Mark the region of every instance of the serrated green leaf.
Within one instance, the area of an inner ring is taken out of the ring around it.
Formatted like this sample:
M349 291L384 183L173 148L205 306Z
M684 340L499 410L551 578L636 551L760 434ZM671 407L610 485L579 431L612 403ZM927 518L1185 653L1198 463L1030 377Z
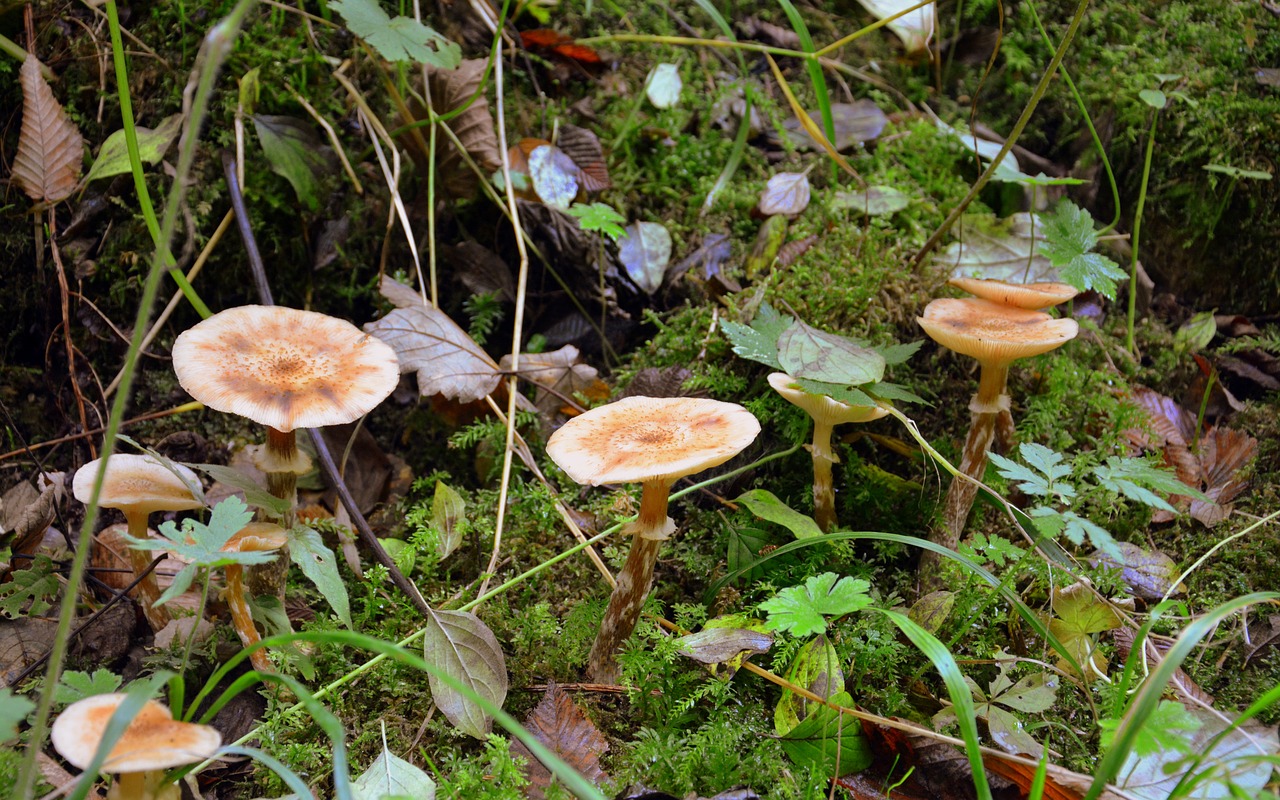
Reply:
M1165 500L1150 490L1154 489L1168 494L1187 495L1209 502L1213 502L1197 489L1188 486L1177 479L1173 472L1156 467L1142 459L1110 456L1105 465L1094 467L1092 471L1101 486L1137 501L1167 511L1175 510Z
M880 383L857 386L850 386L821 381L816 381L805 378L795 378L795 385L808 393L828 396L833 399L851 406L860 407L871 407L876 405L876 400L866 390L872 387L880 387Z
M1017 488L1025 494L1040 496L1048 496L1051 492L1050 485L1044 476L1038 474L1027 467L991 451L988 455L990 462L995 465L999 474L1007 480L1017 483Z
M70 670L62 673L55 691L55 701L60 704L70 704L91 696L116 692L122 684L122 678L109 670L99 667L91 675L85 672Z
M763 303L750 327L727 320L721 323L723 329L737 355L766 365L777 370L783 369L778 360L778 339L795 318L781 315L768 304Z
M823 536L821 529L812 518L792 509L769 491L762 489L752 489L739 496L736 501L746 506L748 510L760 518L784 526L798 539L814 538Z
M1127 277L1115 262L1092 251L1098 240L1092 215L1067 200L1062 200L1052 213L1042 218L1045 238L1039 249L1040 253L1048 258L1053 266L1059 268L1059 278L1081 290L1094 289L1114 300L1116 294L1116 282Z
M61 588L53 560L44 555L36 555L29 569L20 569L12 571L9 581L0 585L0 614L9 619L15 619L21 616L39 616L48 611Z
M579 220L579 224L582 230L603 233L615 242L624 232L622 225L626 221L625 217L608 204L601 202L595 202L590 204L575 203L566 211L569 215Z
M348 593L339 573L335 556L332 550L325 545L319 533L307 527L299 526L288 531L289 553L291 560L300 567L304 574L317 588L322 596L329 602L335 613L347 628L352 629Z
M414 19L402 16L391 18L376 0L330 0L329 7L342 15L352 33L363 39L384 58L390 61L413 61L446 70L455 69L461 62L461 48L437 32Z
M181 113L166 117L154 130L137 125L136 129L140 160L144 164L153 165L160 162L180 130L182 119ZM85 179L86 183L99 179L129 173L132 169L127 150L124 129L111 133L103 144Z
M424 658L497 706L503 705L508 687L508 680L504 656L496 638L480 619L470 612L431 610L424 631ZM461 731L478 739L486 738L494 721L481 707L431 674L429 680L433 700L448 720Z
M809 766L818 774L838 777L867 768L873 762L873 755L859 719L821 705L796 727L780 739L780 744L793 762L800 766ZM846 693L842 692L830 698L835 704L848 707L852 706L852 698Z
M874 350L845 337L821 331L795 319L778 338L778 360L784 371L794 377L847 385L857 385L879 381L884 375L886 359Z
M804 586L795 586L782 590L774 597L760 604L760 608L768 613L768 625L771 630L790 630L793 636L802 637L826 631L826 616L839 616L860 610L870 604L869 581L839 576L831 572L807 578Z
M25 697L13 694L9 688L0 688L0 745L7 743L16 737L18 732L17 728L36 707L35 703Z

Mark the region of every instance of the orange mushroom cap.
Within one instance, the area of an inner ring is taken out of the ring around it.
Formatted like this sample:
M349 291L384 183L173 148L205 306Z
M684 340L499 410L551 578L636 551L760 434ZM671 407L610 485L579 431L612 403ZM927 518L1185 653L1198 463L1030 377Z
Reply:
M856 406L845 403L824 395L807 392L795 385L795 379L786 373L774 372L768 376L769 385L784 398L807 412L815 421L833 426L844 423L857 423L873 421L887 415L889 411L879 406Z
M395 389L401 371L393 348L344 320L313 312L270 306L244 306L220 312L179 335L172 350L174 368L181 385L194 398L216 410L236 414L283 432L352 422L374 408Z
M1077 335L1079 325L1072 319L1054 318L1043 312L1003 305L978 298L944 298L931 301L917 321L931 338L953 351L970 356L985 364L1006 365L1019 358L1040 354L1057 348Z
M575 482L593 485L640 482L662 479L670 481L714 467L732 458L754 440L761 428L755 417L741 405L700 398L656 398L636 396L603 405L567 421L548 441L547 453Z
M220 550L227 552L252 552L274 550L284 547L288 542L287 531L282 527L274 523L264 522L251 522L230 538Z
M1021 284L1010 283L998 280L963 277L952 277L948 283L978 297L1003 305L1032 310L1041 310L1055 306L1072 299L1079 293L1075 287L1068 284L1056 282L1044 282Z
M168 708L154 700L148 700L115 743L103 765L105 772L128 773L167 769L200 761L213 757L221 744L221 734L213 727L174 720ZM52 726L51 739L55 749L69 762L81 770L88 767L105 732L109 720L126 697L122 692L90 696L74 703L62 712Z
M194 510L202 507L203 503L195 498L188 484L199 486L199 479L193 471L180 465L172 465L178 474L149 456L129 454L114 454L106 461L106 472L99 500L101 507L120 509L128 508L143 512ZM79 502L88 503L91 498L93 486L103 465L103 459L97 459L81 467L73 477L73 494Z

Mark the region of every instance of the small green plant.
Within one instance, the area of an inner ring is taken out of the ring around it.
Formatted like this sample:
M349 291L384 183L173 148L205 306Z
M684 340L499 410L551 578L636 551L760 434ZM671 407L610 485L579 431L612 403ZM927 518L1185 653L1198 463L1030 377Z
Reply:
M569 215L579 220L579 225L583 231L602 233L615 241L625 233L622 224L627 220L610 205L600 202L596 202L591 204L575 203L566 211Z

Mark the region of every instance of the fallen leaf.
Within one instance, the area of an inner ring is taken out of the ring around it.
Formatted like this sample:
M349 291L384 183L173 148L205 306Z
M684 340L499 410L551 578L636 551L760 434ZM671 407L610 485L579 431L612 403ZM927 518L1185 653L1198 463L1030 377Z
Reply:
M1203 481L1203 492L1214 501L1210 503L1194 498L1190 505L1190 515L1210 529L1227 517L1232 510L1229 503L1248 487L1248 480L1240 476L1257 455L1258 441L1251 436L1220 426L1211 429L1201 438L1199 460Z
M1188 704L1200 704L1210 707L1216 699L1198 685L1182 668L1178 668L1170 680L1169 688ZM1167 640L1158 641L1148 637L1143 641L1146 650L1144 662L1149 664L1149 668L1153 668L1162 662L1169 648ZM1120 660L1126 661L1135 642L1135 631L1124 627L1113 630L1111 635L1116 645Z
M0 541L4 541L16 552L27 552L29 545L34 543L55 520L57 506L65 496L64 473L40 473L36 479L36 486L30 480L23 480L8 489L0 498Z
M343 480L362 514L370 514L377 505L385 500L393 469L391 460L365 426L354 423L326 427L320 429L331 452L339 454L339 467ZM325 501L330 508L339 508L338 490L330 486L326 492ZM328 487L328 478L322 474L323 481Z
M603 60L599 53L590 47L576 44L573 38L550 29L537 29L520 32L521 43L525 48L551 54L585 68L595 68L604 64Z
M776 269L784 269L794 263L816 243L819 238L818 234L812 234L801 239L786 242L778 249L774 264Z
M779 214L791 216L800 215L807 207L810 200L810 184L806 173L790 173L784 172L773 176L769 181L758 203L758 211L765 216Z
M830 106L836 137L831 141L837 150L842 151L877 138L888 123L888 118L872 100L861 99L853 103L835 103ZM783 128L792 145L799 149L819 149L818 145L799 120L793 117L784 121ZM809 116L821 128L823 123L818 111L810 111Z
M478 617L469 612L431 610L424 629L424 659L499 707L503 704L508 688L508 679L503 652L494 634ZM432 698L445 717L461 731L477 739L484 739L492 728L493 718L475 702L439 679L433 673L428 676Z
M57 100L41 73L41 62L33 55L28 53L18 73L23 92L23 113L17 151L11 169L11 178L32 200L51 204L60 202L70 196L75 189L83 160L83 140L77 128Z
M388 344L396 351L403 373L416 372L420 392L423 396L442 395L447 398L464 402L480 400L496 388L500 380L500 368L478 344L443 311L424 303L421 297L410 288L384 275L379 291L398 308L380 319L365 325L364 329Z
M520 354L518 375L536 384L539 388L535 395L534 405L548 417L565 405L573 405L574 394L590 389L598 379L598 371L589 365L580 362L578 349L571 345L566 345L558 350L535 354ZM509 354L502 357L500 365L504 371L510 371L512 360Z
M1179 574L1177 564L1167 555L1159 551L1149 551L1136 544L1118 541L1117 546L1124 561L1118 562L1111 556L1100 550L1094 552L1090 558L1094 566L1105 566L1121 569L1121 579L1136 597L1146 600L1157 600L1163 597Z
M1023 212L1018 212L1001 221L988 214L970 214L962 217L955 232L956 240L933 260L952 277L986 278L1015 283L1060 282L1059 272L1040 251L1045 235L1039 217Z
M885 25L901 39L908 53L915 54L926 50L934 32L935 26L935 4L929 3L913 10L907 10L919 5L918 0L858 0L860 4L880 21L898 15L895 19Z
M428 83L434 111L441 116L466 108L445 122L472 160L487 174L501 168L501 157L496 129L481 82L488 59L465 59L454 69L428 68ZM448 137L437 137L437 176L447 190L456 197L469 197L477 189L479 179L465 163L460 152Z
M779 739L779 743L792 761L800 766L808 766L823 774L838 777L864 769L872 763L873 757L859 719L823 705L817 707L802 721ZM844 691L831 695L830 700L837 705L852 706L852 698Z
M159 163L179 133L183 118L183 114L175 114L165 118L156 129L136 126L137 143L141 162L150 165ZM85 178L86 182L131 172L124 129L111 133L104 143Z
M578 168L578 182L582 189L588 192L598 192L612 187L602 147L598 137L588 129L569 124L562 124L559 129L556 144L572 161Z
M608 741L561 687L550 682L543 698L524 721L525 726L542 744L588 780L597 785L607 782L611 779L600 766L599 757L609 750ZM552 778L550 770L535 758L525 745L517 740L512 743L511 752L529 760L525 771L530 783L525 794L533 800L542 800Z
M467 289L474 294L493 294L508 302L515 302L515 281L510 268L502 258L488 248L475 242L464 241L455 246L441 245L440 252L443 259L452 265L455 273Z
M931 633L936 634L949 617L954 607L956 601L954 592L943 590L938 590L927 594L919 598L911 607L908 612L908 617Z
M626 227L624 235L618 241L619 258L631 280L647 294L653 294L660 287L671 257L672 247L671 236L664 226L655 222L636 222Z
M363 39L388 61L410 61L445 69L457 68L461 60L460 47L414 18L404 16L390 17L375 0L333 0L329 6L342 15L350 31Z
M653 105L660 109L672 108L678 104L683 85L678 66L670 63L659 63L651 70L646 78L645 85L646 96Z
M1083 581L1053 591L1053 608L1054 618L1049 621L1049 629L1087 673L1083 678L1088 679L1096 678L1096 673L1106 675L1108 662L1092 635L1120 627L1120 618L1108 603L1096 597L1089 586ZM1065 658L1060 657L1057 662L1059 669L1072 674L1076 671Z
M557 147L547 144L536 147L528 155L528 173L536 194L547 205L560 210L567 210L577 195L579 190L577 165Z
M701 280L708 281L724 276L723 271L725 263L733 254L728 234L712 233L705 236L698 248L668 270L664 279L666 283L673 284L680 276L691 271Z
M870 216L886 216L906 208L910 203L910 196L892 187L880 185L868 187L865 191L857 192L836 191L831 207L833 209L849 209Z
M1162 749L1143 757L1132 751L1117 774L1116 787L1141 800L1165 800L1186 774L1187 753L1204 753L1198 772L1210 774L1208 782L1197 784L1198 790L1191 797L1258 797L1270 780L1275 757L1280 750L1276 729L1251 721L1233 729L1215 742L1215 737L1227 731L1232 724L1212 709L1192 708L1187 712L1201 723L1199 729L1185 734L1185 747ZM1226 788L1229 782L1233 789L1230 794Z
M18 619L10 620L0 619L0 677L5 685L12 685L14 678L39 658L43 657L51 648L57 633L57 621L40 618L23 617Z
M352 782L351 789L353 800L384 800L398 797L411 798L415 800L434 800L436 793L436 783L423 770L391 753L387 748L384 735L382 751L369 768Z
M681 654L701 663L708 664L720 664L736 658L745 653L757 654L767 652L772 645L773 636L768 632L739 628L717 628L705 628L701 631L681 637L677 640Z

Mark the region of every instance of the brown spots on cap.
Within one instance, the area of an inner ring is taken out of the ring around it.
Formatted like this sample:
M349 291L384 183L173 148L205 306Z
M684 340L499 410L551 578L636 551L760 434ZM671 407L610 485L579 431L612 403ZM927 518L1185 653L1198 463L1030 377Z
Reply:
M983 363L1007 364L1019 358L1043 353L1056 348L1075 337L1078 327L1074 320L1057 318L1040 311L1007 306L977 298L947 299L932 300L917 321L930 337L947 348L972 357Z
M221 734L212 727L173 720L169 709L157 702L148 700L113 746L103 767L106 772L127 773L160 770L196 762L214 756L221 744ZM55 748L68 762L81 769L88 766L111 718L126 696L116 693L91 696L72 704L55 721L51 731L51 739Z

